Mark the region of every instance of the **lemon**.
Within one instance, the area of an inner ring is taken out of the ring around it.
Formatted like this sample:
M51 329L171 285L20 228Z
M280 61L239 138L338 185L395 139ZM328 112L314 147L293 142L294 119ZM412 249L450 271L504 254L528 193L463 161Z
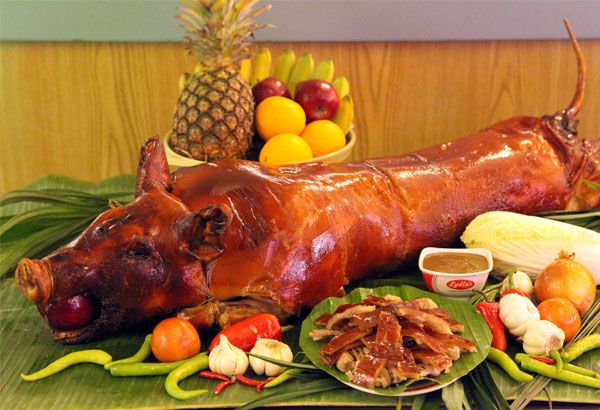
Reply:
M275 96L264 99L256 108L255 121L257 130L262 139L266 141L277 135L284 134L293 134L300 135L306 124L306 116L302 107L297 103L291 99L279 96Z
M308 124L302 132L301 135L306 141L310 147L315 157L316 157L328 154L338 150L345 146L346 140L342 129L335 123L329 120L318 120Z
M269 139L263 147L259 155L259 162L267 164L282 164L306 160L313 159L313 154L309 145L304 139L297 135L287 133L275 136Z

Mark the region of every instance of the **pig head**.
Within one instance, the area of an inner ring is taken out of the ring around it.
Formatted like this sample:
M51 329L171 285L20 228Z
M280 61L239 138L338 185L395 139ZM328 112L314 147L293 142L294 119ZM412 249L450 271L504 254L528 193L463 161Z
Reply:
M115 207L103 213L77 238L54 253L40 260L22 259L17 266L16 276L19 286L29 300L34 303L51 328L55 338L66 343L80 343L133 326L138 322L150 321L167 315L179 307L201 305L210 295L206 282L203 264L218 256L221 250L216 237L227 219L219 207L210 207L192 213L177 197L169 193L171 181L162 145L156 137L147 141L141 151L135 201L125 206Z

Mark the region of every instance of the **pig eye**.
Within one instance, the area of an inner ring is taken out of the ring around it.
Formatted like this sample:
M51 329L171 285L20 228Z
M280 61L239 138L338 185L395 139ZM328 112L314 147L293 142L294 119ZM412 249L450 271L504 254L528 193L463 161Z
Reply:
M148 259L152 257L152 249L147 243L137 242L127 247L124 253L124 257L139 259Z

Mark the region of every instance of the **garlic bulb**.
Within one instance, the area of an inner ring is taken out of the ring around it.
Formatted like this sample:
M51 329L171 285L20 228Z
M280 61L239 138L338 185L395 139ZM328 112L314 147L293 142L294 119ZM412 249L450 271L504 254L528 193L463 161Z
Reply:
M533 284L531 278L525 273L521 271L517 270L512 275L512 279L514 287L519 290L526 294L527 296L531 296L533 292ZM504 291L511 288L510 283L510 279L511 273L503 281L501 291Z
M276 340L259 338L250 353L270 358L288 362L292 362L293 356L291 349L287 344ZM249 362L252 369L258 375L275 376L281 374L285 369L282 367L258 358L250 356Z
M214 372L227 376L231 376L245 373L249 364L248 358L245 352L230 343L226 336L222 335L220 337L219 344L209 353L209 368Z
M560 348L563 346L565 335L564 331L550 321L544 320L540 320L528 326L527 330L523 337L523 348L526 353L532 355L547 355L551 350Z
M511 293L513 294L508 294L501 298L499 305L499 314L502 322L511 334L519 338L525 334L528 326L532 323L539 321L540 317L539 313L536 307L530 299L519 294Z

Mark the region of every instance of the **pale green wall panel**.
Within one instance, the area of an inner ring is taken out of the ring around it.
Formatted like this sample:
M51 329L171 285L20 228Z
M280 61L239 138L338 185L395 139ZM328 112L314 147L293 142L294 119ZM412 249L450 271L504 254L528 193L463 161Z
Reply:
M600 38L600 0L334 0L262 0L272 4L273 8L262 20L275 24L278 28L259 31L255 39L263 41L347 41L456 40L531 39L550 39L567 37L561 19L569 18L579 39ZM179 0L0 0L0 40L29 41L179 41L184 37L175 16Z

